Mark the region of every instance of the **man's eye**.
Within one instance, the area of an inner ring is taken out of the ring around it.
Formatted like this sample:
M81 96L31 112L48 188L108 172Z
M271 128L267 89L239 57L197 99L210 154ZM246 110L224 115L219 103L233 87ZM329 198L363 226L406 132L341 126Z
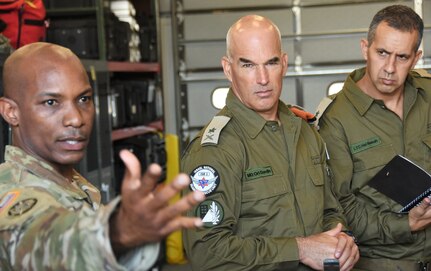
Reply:
M49 106L52 106L58 103L56 102L58 101L51 99L44 101L44 105L45 104Z
M253 64L249 63L246 63L242 64L242 67L245 68L252 68L253 66Z
M80 97L80 102L86 103L87 102L91 101L92 100L92 96L84 96Z
M382 56L386 55L387 53L384 51L377 51L378 54Z

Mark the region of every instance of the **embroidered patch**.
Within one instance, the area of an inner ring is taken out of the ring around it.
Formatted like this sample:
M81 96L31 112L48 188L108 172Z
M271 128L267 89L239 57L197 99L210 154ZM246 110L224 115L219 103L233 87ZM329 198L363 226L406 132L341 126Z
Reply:
M9 216L19 216L25 213L30 210L36 205L37 201L38 200L34 198L30 198L28 199L27 199L20 201L11 207L8 212Z
M249 169L245 172L247 180L252 180L268 176L272 176L273 174L272 168L270 166L266 166L266 167L255 168Z
M218 186L220 182L219 174L218 173L215 169L210 166L206 165L202 165L193 170L193 171L190 175L192 181L190 185L190 188L194 191L200 191L202 192L206 195L208 195L215 191Z
M224 210L220 203L216 201L212 200L207 200L203 202L196 208L196 216L200 217L202 219L204 228L205 227L213 227L220 224L222 221L224 217Z
M357 143L351 145L350 148L352 154L358 153L360 152L376 146L380 144L381 144L381 139L378 137L373 137Z
M1 199L0 204L0 213L14 202L17 197L19 196L20 192L18 191L10 191Z

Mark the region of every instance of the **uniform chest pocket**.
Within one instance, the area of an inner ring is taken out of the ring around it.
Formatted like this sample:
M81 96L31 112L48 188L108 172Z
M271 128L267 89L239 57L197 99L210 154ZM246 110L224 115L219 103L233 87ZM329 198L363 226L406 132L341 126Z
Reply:
M317 165L308 166L307 169L310 177L315 186L322 186L324 183L324 173L323 164L315 164Z
M242 202L255 201L272 197L287 193L288 189L286 184L283 180L282 175L274 175L272 176L265 177L250 181L245 181L242 186L243 189L242 194Z
M385 146L377 147L369 149L365 151L358 153L353 156L354 172L359 172L382 166L386 164L389 161L396 155L395 151L391 145L387 145Z

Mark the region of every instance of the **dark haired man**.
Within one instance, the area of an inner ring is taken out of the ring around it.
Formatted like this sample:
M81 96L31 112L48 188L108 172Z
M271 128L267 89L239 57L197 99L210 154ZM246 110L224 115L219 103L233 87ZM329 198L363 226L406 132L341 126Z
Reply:
M431 258L431 213L430 200L426 199L417 207L412 209L407 215L396 212L402 208L398 203L367 185L371 178L397 154L405 156L431 173L431 76L425 72L412 71L422 54L419 48L423 33L423 21L411 8L401 5L393 5L382 9L374 17L369 27L368 40L361 40L361 48L367 67L356 70L349 75L341 92L336 95L325 111L317 109L321 117L319 121L320 132L327 144L330 158L329 165L332 170L336 193L343 208L354 234L359 242L361 259L355 267L366 270L430 270L429 262Z

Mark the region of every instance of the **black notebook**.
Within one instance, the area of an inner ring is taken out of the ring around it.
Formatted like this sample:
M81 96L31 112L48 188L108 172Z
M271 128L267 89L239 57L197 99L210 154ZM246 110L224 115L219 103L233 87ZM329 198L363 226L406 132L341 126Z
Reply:
M419 166L408 159L400 155L397 155L386 165L369 181L368 185L374 188L381 193L389 197L404 207L398 212L407 212L421 202L426 197L431 195L431 175Z

